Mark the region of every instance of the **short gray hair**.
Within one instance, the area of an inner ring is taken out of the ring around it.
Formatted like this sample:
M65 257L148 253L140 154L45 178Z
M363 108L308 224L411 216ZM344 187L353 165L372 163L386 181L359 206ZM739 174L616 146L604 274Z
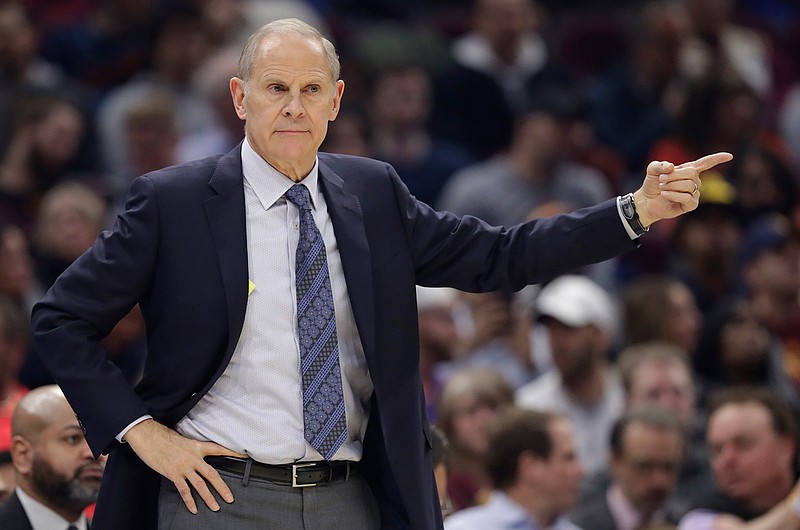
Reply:
M246 86L252 74L252 68L256 58L258 49L262 42L269 36L273 34L292 34L320 41L324 50L332 77L334 82L340 79L341 68L339 58L333 43L322 35L316 28L296 18L290 18L276 20L261 27L249 37L244 46L238 63L238 74Z

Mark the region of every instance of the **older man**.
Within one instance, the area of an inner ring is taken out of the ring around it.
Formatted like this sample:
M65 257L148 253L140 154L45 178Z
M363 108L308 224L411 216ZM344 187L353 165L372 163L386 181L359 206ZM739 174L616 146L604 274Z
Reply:
M87 530L88 523L83 511L96 501L104 466L104 457L100 462L94 458L74 414L62 392L56 385L37 388L25 395L15 407L12 424L12 458L16 473L17 488L5 504L0 507L0 527L4 530Z
M150 173L135 180L118 223L58 279L33 314L34 346L74 405L95 454L111 452L95 516L95 528L220 528L297 529L438 528L442 523L431 463L429 436L419 372L418 331L415 285L448 286L470 291L513 290L631 249L649 224L696 208L700 172L732 157L722 152L679 167L663 161L650 164L643 187L634 193L573 214L500 230L473 218L436 212L410 195L391 166L375 160L317 153L330 121L338 115L344 91L334 46L313 28L297 20L281 20L263 26L245 43L237 76L229 82L235 112L245 122L243 142L230 153ZM142 381L133 389L109 360L100 339L138 302L148 329L148 355Z

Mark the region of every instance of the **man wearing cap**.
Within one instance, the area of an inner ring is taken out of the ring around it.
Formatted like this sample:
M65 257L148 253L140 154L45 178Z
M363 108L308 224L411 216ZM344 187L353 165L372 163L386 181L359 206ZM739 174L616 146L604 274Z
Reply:
M567 275L558 278L544 287L536 302L537 317L547 328L554 368L517 391L516 402L521 407L553 410L565 415L574 425L578 453L588 472L605 467L608 459L607 441L613 424L621 414L624 406L624 393L617 374L609 368L607 358L616 326L615 307L609 295L598 285L586 277L575 275Z

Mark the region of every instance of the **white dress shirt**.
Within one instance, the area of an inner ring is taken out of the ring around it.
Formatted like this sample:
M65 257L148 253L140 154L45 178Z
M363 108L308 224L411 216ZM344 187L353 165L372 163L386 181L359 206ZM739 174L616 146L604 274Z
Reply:
M223 373L208 392L177 425L178 432L192 439L212 441L235 451L245 453L257 461L272 464L322 460L322 456L305 441L296 311L295 270L295 253L299 235L299 209L284 199L284 193L295 183L263 160L245 140L242 149L246 214L248 264L250 289L243 328L231 360ZM318 184L318 162L302 182L309 189L313 207L313 216L325 242L336 313L337 329L349 439L335 454L333 460L360 460L369 409L369 401L373 388L349 299L337 243L325 200Z
M17 487L15 491L18 498L28 518L33 530L66 530L70 525L74 525L78 530L88 530L88 524L86 516L83 513L78 520L70 522L65 519L51 509L24 492L21 488Z

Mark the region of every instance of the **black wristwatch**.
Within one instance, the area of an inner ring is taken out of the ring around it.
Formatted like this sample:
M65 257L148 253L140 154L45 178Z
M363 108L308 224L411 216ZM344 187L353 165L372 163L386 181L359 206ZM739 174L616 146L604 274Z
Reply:
M628 194L620 197L620 207L623 215L630 227L636 235L638 237L648 231L649 227L645 228L641 223L635 207L633 193Z

